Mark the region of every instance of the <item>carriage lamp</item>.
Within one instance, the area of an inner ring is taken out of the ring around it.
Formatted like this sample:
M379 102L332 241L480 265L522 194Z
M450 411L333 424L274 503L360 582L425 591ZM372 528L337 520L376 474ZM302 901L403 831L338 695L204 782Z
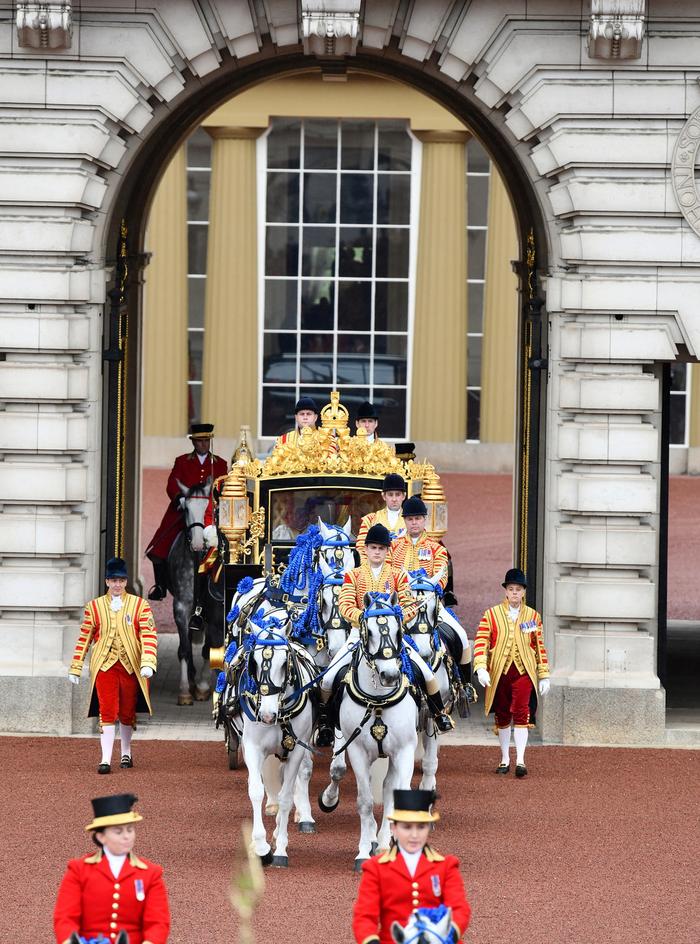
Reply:
M239 561L241 554L241 547L249 522L250 511L246 491L246 481L243 467L239 465L234 465L226 478L220 495L218 509L218 528L225 536L228 542L228 564L233 564Z
M446 535L448 527L448 508L445 494L438 475L434 473L423 481L422 498L428 510L428 517L426 523L426 530L430 538L439 541Z

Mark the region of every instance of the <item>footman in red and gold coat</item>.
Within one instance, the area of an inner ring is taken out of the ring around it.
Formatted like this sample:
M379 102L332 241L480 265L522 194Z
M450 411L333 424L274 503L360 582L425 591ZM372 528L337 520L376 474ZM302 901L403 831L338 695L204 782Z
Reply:
M137 798L130 793L93 799L94 819L87 827L98 847L97 852L69 862L60 886L54 912L54 931L57 944L68 944L74 933L87 940L104 938L114 943L122 930L128 934L129 944L167 944L170 927L170 914L162 867L144 858L134 855L135 824L143 818L131 809Z
M433 791L415 790L395 790L394 795L394 809L389 817L392 821L392 845L388 852L370 859L363 864L361 881L353 911L353 932L357 944L392 944L391 925L395 921L404 926L411 914L419 908L434 908L442 904L452 909L453 940L459 940L469 925L471 909L467 900L457 858L450 855L444 856L427 844L432 825L440 816L432 810Z

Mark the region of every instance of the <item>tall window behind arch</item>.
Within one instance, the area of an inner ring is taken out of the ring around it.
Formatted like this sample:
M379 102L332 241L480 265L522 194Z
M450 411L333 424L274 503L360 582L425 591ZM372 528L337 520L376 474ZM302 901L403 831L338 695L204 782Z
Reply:
M403 121L340 120L275 118L259 147L265 174L264 229L261 288L262 352L261 436L274 436L293 425L294 404L300 394L313 395L322 407L331 389L338 389L351 414L362 401L369 399L380 409L382 436L399 439L407 436L410 370L409 364L416 240L415 235L414 150L419 146Z

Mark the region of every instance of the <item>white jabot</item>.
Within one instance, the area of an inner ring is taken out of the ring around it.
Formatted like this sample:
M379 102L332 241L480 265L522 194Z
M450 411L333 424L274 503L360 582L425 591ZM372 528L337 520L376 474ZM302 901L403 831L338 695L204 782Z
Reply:
M415 546L418 542L420 540L420 536L418 537L411 537L410 539L413 545Z
M202 455L198 453L197 454L197 458L198 458L201 465L203 465L209 458L209 453Z
M374 579L376 580L380 575L382 568L382 564L375 566L377 567L369 565Z
M407 868L411 876L414 876L418 866L419 860L422 854L422 849L413 853L406 851L403 847L399 845L399 849L404 859Z
M509 606L509 619L511 622L515 622L517 618L520 611L520 607Z
M375 438L375 434L373 433L369 434L369 432L366 437L366 443L370 443L374 442Z
M400 509L392 510L387 508L387 518L390 525L393 528L397 521L401 513Z
M105 847L102 848L107 859L114 878L118 878L123 865L126 858L126 854L118 855L113 854Z
M121 610L123 603L122 596L111 596L110 599L110 607L113 612L117 612Z

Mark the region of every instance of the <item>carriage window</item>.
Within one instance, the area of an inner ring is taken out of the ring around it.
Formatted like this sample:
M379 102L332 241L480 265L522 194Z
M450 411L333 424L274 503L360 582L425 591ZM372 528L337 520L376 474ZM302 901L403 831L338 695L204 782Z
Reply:
M319 517L327 524L344 526L349 516L352 520L352 539L356 537L362 516L377 510L383 505L379 485L377 490L353 489L343 489L339 487L287 489L271 492L268 518L271 528L271 540L279 542L291 542L311 525L316 525Z
M262 391L260 431L262 436L274 436L294 426L293 405L301 394L313 395L322 406L333 388L340 390L343 403L351 410L369 398L380 410L380 433L385 438L403 438L407 435L408 339L410 328L415 235L410 223L416 211L411 202L412 156L417 144L403 121L275 119L259 145L266 169L264 232Z
M483 314L488 213L488 202L490 171L490 162L487 152L475 138L471 138L466 146L467 188L467 286L468 311L467 334L467 424L466 437L468 441L479 441L480 435L482 342L483 338Z
M211 138L203 128L198 128L187 141L187 181L188 289L188 413L190 421L199 419L201 411L202 373L207 240L208 234L208 212L211 169Z

